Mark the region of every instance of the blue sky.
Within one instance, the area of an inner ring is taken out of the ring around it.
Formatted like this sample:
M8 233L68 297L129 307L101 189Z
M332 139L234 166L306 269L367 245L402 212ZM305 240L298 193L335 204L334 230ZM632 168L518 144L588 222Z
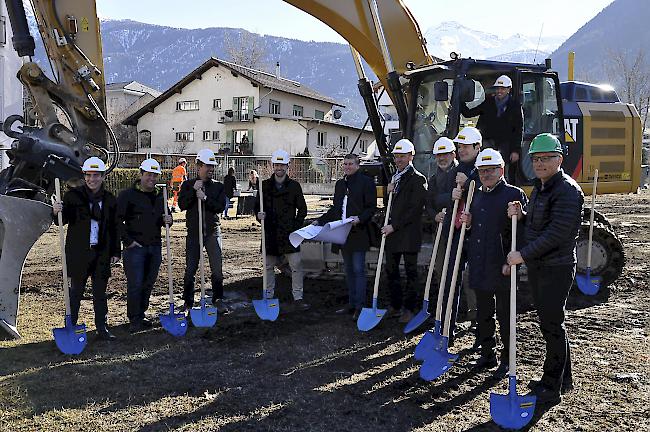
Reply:
M168 26L187 28L226 27L240 27L258 33L307 40L344 42L340 36L319 21L280 0L188 0L181 2L174 0L97 0L98 12L101 18L127 19ZM494 1L478 0L463 0L461 8L459 0L403 0L418 21L423 31L444 21L456 21L472 29L484 31L504 37L517 33L537 36L543 26L544 36L571 35L614 0L498 0Z

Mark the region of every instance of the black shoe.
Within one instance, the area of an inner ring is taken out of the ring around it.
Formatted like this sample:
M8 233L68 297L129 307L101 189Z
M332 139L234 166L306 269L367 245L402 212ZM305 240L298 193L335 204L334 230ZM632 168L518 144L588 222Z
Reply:
M352 314L353 321L357 321L359 317L362 310L362 308L356 308L354 311L353 316Z
M134 334L142 331L145 330L145 327L141 321L136 321L129 324L129 333Z
M491 369L497 367L498 363L496 355L492 354L485 354L487 355L482 355L479 359L475 361L470 363L471 367L477 369Z
M399 318L401 315L401 309L398 309L391 306L389 306L386 314L386 318L392 319L393 318Z
M560 390L561 394L565 394L575 389L574 388L573 382L563 382ZM531 380L528 384L527 386L530 390L535 391L539 388L543 387L541 380Z
M338 315L343 315L354 314L355 310L355 309L353 306L349 305L345 307L337 310L336 311L335 313Z
M146 318L141 319L141 323L142 327L147 328L151 328L155 326L154 322Z
M561 401L561 396L559 391L553 390L541 385L536 388L533 392L537 399L537 403L540 405L553 406L559 404Z
M304 299L299 299L294 302L295 305L295 309L301 311L306 311L310 309L311 307L309 304L304 301Z
M506 359L501 359L501 360L498 367L495 371L493 375L496 377L500 378L504 377L508 374L509 370L509 361Z
M116 339L116 335L115 337L108 329L108 327L104 327L102 328L98 328L97 331L97 338L103 340L108 341L112 341Z

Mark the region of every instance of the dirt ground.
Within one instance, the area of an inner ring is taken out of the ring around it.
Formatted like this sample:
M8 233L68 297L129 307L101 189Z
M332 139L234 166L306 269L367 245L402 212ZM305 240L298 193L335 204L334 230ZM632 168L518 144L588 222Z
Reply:
M347 300L343 281L306 280L305 297L314 307L308 312L291 311L289 280L279 276L280 318L275 322L261 322L248 302L261 294L261 260L258 252L260 229L251 217L224 222L224 266L228 302L234 310L220 317L214 330L190 328L186 337L175 339L158 327L132 336L127 331L125 304L125 279L121 268L116 268L110 283L110 323L119 339L111 343L95 340L91 301L83 301L81 318L89 327L89 343L82 355L70 357L60 354L53 343L51 329L62 325L63 309L56 231L51 229L30 253L24 272L19 321L22 340L0 342L0 431L163 431L340 431L363 430L402 431L499 431L489 418L489 391L506 392L507 380L494 380L489 372L476 373L468 367L473 336L465 331L454 348L463 356L447 374L430 384L421 380L412 354L421 334L405 336L396 320L386 319L370 333L360 333L350 318L336 315L332 312ZM650 257L650 193L636 195L616 195L598 198L599 209L610 218L624 243L627 262L623 275L611 286L611 290L590 300L574 292L569 305L567 325L571 340L576 389L564 396L562 403L545 412L537 412L529 429L535 431L601 431L648 430L650 393L648 324ZM525 382L540 375L544 349L534 311L518 315L519 393L525 392ZM173 230L174 276L178 292L183 270L184 214L176 214ZM163 266L152 301L151 314L167 310L166 277Z

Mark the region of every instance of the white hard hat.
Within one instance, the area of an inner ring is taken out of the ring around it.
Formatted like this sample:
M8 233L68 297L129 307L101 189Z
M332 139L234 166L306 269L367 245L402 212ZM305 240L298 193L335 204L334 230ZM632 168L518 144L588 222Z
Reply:
M288 165L290 161L290 155L284 150L280 149L275 151L272 154L271 161L272 163L283 164Z
M213 151L209 149L202 149L197 153L196 160L208 165L217 165L217 163L215 155Z
M140 169L146 172L156 173L157 174L161 174L161 170L160 165L155 159L150 158L143 161L140 166Z
M90 157L83 163L82 170L84 173L89 172L106 172L106 166L104 162L100 158L96 157Z
M505 75L500 75L497 79L494 84L493 87L512 87L512 81L509 77Z
M182 157L178 160L179 165L181 163L187 163L187 162L186 158Z
M454 142L450 139L446 137L440 137L435 143L432 152L433 155L450 153L456 150Z
M395 145L392 151L393 154L407 154L409 153L414 155L415 154L415 150L414 146L410 140L406 139L400 139Z
M504 166L504 161L499 151L491 148L486 148L479 153L476 160L475 165L478 169L480 167L491 166Z
M477 128L473 127L466 127L461 130L453 141L460 144L482 144L482 136L480 132Z

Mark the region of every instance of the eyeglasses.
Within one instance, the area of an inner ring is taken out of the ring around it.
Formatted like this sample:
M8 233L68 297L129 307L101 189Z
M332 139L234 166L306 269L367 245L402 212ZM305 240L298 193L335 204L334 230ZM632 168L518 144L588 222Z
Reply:
M546 163L554 159L559 157L559 155L555 155L551 156L532 156L531 159L533 163L542 162L542 163Z
M478 169L478 173L483 176L486 175L490 175L496 172L499 168L497 167L494 167L490 168L484 168Z

